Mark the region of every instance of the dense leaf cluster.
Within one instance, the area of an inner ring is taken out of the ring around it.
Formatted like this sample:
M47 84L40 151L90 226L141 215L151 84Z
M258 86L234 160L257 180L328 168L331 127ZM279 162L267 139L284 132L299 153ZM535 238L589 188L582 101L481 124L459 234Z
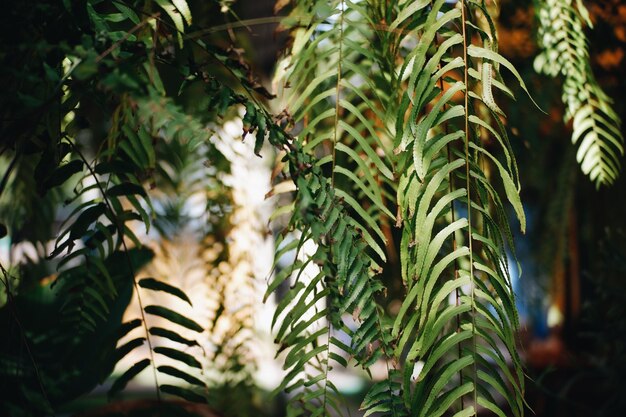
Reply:
M305 384L293 398L293 414L338 412L336 393L327 371L335 364L344 364L346 356L367 369L378 359L387 362L388 378L375 384L362 405L367 414L378 412L388 415L474 415L478 406L499 414L522 415L523 377L515 346L516 314L507 265L506 243L512 244L503 201L508 199L525 228L515 161L491 89L511 94L499 75L500 67L512 72L525 90L524 83L511 64L497 53L497 36L486 5L481 2L401 2L397 4L339 2L315 2L312 20L292 29L293 45L290 57L283 63L287 110L301 126L296 138L303 150L317 158L312 162L323 179L297 180L299 192L293 218L302 217L302 203L316 215L305 214L302 239L312 238L319 246L317 252L302 263L320 263L320 274L305 284L299 274L287 297L296 301L294 312L286 312L279 329L279 341L295 360L286 363L290 370L283 384L289 391ZM399 245L401 278L406 292L400 310L390 318L377 304L377 292L383 289L378 277ZM322 296L328 298L327 309L316 309L312 317L302 315ZM496 156L483 145L487 136L500 145ZM311 15L305 2L293 10L293 16ZM351 346L337 341L336 332L350 334ZM394 241L391 225L401 229L399 241ZM497 178L504 192L496 191Z
M0 345L1 376L11 381L11 390L2 390L0 412L26 415L49 412L106 379L120 360L147 344L148 351L116 378L108 392L114 397L144 370L151 370L157 395L170 394L198 403L215 398L203 369L206 355L196 338L208 330L178 310L144 301L156 292L191 306L191 298L163 277L138 278L138 270L152 258L139 230L173 233L185 224L184 201L200 189L218 210L209 216L208 234L227 234L229 194L219 179L231 166L211 139L215 125L241 113L243 139L253 134L257 156L267 141L281 156L294 198L276 213L288 216L287 227L278 237L276 259L295 250L295 262L272 276L265 298L288 287L271 321L286 376L276 390L288 393L288 415L343 415L344 405L332 378L332 368L358 366L370 372L382 363L386 375L373 383L360 405L365 415L420 416L524 415L524 378L516 344L518 322L508 263L514 251L507 211L515 213L523 232L526 224L515 157L507 136L506 117L495 98L514 95L501 76L504 69L528 92L515 67L499 53L492 6L483 0L402 0L397 2L336 0L294 1L282 24L290 36L290 47L276 72L284 110L274 117L263 102L274 97L256 81L237 49L189 33L196 29L186 0L42 2L27 14L22 4L9 12L11 18L31 17L15 31L18 42L2 53L1 76L20 91L2 98L4 174L0 186L2 221L13 243L38 242L38 257L56 263L49 285L22 279L16 291L11 271L2 271L9 307L0 311L18 329ZM597 183L610 183L617 174L623 149L618 121L591 75L586 57L556 53L584 47L579 18L570 1L554 2L557 11L541 12L545 52L537 61L544 71L565 76L565 94L583 168ZM121 317L134 290L141 317L122 324ZM384 303L386 288L395 284L402 296L394 309ZM27 224L41 214L46 226L33 236ZM56 206L62 201L64 222L52 229ZM243 369L236 346L231 354L233 373ZM44 311L44 324L22 312ZM170 201L157 200L170 191L178 195ZM44 244L54 236L55 244L50 252ZM220 302L213 326L225 309Z
M157 392L175 395L190 401L205 402L209 399L200 345L189 333L201 334L207 329L181 313L159 304L143 305L142 298L150 298L150 292L162 292L191 304L186 294L167 282L167 277L137 279L138 271L152 259L152 251L145 248L142 226L147 234L153 225L164 234L184 225L184 194L205 191L210 211L224 204L219 176L228 172L229 164L209 139L213 133L210 124L236 114L235 106L248 103L245 119L248 132L256 131L261 146L266 131L275 144L278 128L264 110L250 103L270 95L251 78L248 67L235 55L217 46L182 38L193 21L185 0L93 2L62 1L39 4L31 11L17 9L10 15L29 22L22 29L16 20L16 43L3 53L3 79L18 87L17 95L2 95L3 138L1 153L8 158L2 184L2 219L13 244L41 241L35 261L43 271L53 265L52 278L41 284L41 271L14 268L3 272L3 285L9 298L2 314L10 333L2 340L2 380L12 388L3 389L0 414L30 415L50 412L105 381L118 362L147 343L149 353L120 374L110 387L109 396L117 395L141 371L151 368ZM121 324L122 315L134 292L140 303L141 317ZM201 112L185 103L185 93L198 87L205 95ZM225 218L208 215L206 229L217 237ZM161 201L158 191L180 191L180 201ZM241 369L235 345L230 353L232 372ZM58 204L66 221L53 227ZM32 237L31 218L44 224ZM180 384L164 383L160 380L173 377ZM52 237L57 241L51 250L45 246ZM150 325L152 316L166 325ZM236 92L228 85L236 85L248 97ZM30 25L47 22L36 30ZM42 16L59 16L51 22ZM40 324L36 316L47 316ZM177 368L163 363L180 363Z

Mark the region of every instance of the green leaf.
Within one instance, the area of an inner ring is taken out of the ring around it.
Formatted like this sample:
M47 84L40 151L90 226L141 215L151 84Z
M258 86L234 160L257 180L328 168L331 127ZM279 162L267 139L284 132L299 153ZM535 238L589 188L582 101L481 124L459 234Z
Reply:
M73 224L70 228L70 234L69 239L73 240L81 238L85 235L90 225L97 221L99 217L103 215L106 211L107 206L103 203L98 203L86 209L81 213Z
M159 346L154 348L154 352L166 356L171 359L184 363L189 366L195 368L202 369L201 363L191 355L187 353L174 349L166 347Z
M526 224L526 220L520 197L517 189L511 177L508 172L496 158L483 148L472 143L469 143L470 147L488 156L498 169L501 178L505 189L506 196L514 209L520 222L520 226L522 233L525 233Z
M182 398L188 401L198 403L206 403L205 397L195 392L188 389L170 385L164 384L159 386L160 391L167 394L171 394Z
M207 387L205 383L199 379L191 375L176 368L169 366L165 365L157 367L158 371L174 377L182 379L190 384L198 386L203 388Z
M545 113L541 108L534 100L530 94L520 74L510 62L505 58L501 55L489 49L488 49L474 45L469 45L467 49L468 55L477 58L484 58L501 65L505 67L514 75L518 82L521 88L526 92L528 96L536 107L541 111Z
M139 24L140 20L136 13L130 8L121 2L117 0L113 0L113 4L126 18L130 20L135 24Z
M45 188L48 189L58 186L65 183L70 177L82 171L83 167L83 162L80 160L73 160L69 162L56 168L45 181Z
M129 381L131 380L152 363L149 359L144 359L138 362L137 362L116 379L115 380L108 392L108 397L111 398L124 389Z
M165 292L178 298L186 302L191 306L192 304L190 300L184 292L178 288L162 281L160 281L150 277L141 279L138 283L142 288L149 289L155 291L160 291Z
M414 15L418 15L417 12L432 3L431 0L416 0L418 1L409 2L410 4L401 11L396 18L388 28L389 32L393 32L397 28L406 20L410 17Z
M186 0L171 0L178 10L182 15L188 25L192 25L192 18L190 10Z
M177 32L176 33L178 39L179 45L182 50L183 47L183 35L185 31L184 21L180 11L172 4L167 0L154 0L167 14L173 22Z
M129 353L136 348L143 345L146 339L142 337L132 340L117 348L115 352L116 362L118 362Z
M132 183L125 183L119 184L109 188L106 192L106 194L111 197L123 196L130 195L140 195L145 197L146 195L145 189L140 185Z
M174 323L200 333L204 332L204 328L193 320L183 316L180 314L174 311L164 307L155 305L149 305L144 308L144 311L148 314L156 315L157 316L162 317Z
M166 329L158 327L152 327L149 329L149 333L155 336L163 337L175 342L187 345L188 346L200 346L197 341L184 338L179 334L173 331Z
M140 327L142 324L142 320L140 319L135 319L128 322L127 322L121 324L117 334L117 338L120 339L136 328Z
M475 411L474 406L468 406L462 410L456 413L455 413L453 417L471 417L476 416L476 412Z
M122 160L117 159L110 161L103 161L98 163L94 168L94 172L97 174L108 174L113 173L117 175L124 174L132 173L134 169L131 164Z

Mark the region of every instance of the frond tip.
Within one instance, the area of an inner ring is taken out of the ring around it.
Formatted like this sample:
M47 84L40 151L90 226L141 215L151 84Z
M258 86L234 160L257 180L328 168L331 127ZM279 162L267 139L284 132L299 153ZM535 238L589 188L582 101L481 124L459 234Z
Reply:
M562 99L566 106L566 121L573 120L572 143L578 147L576 158L582 170L597 186L610 185L617 179L621 168L620 160L624 154L624 139L621 130L621 120L612 108L612 101L602 90L593 74L589 60L589 52L583 29L584 22L590 25L588 13L581 1L577 1L575 6L571 0L537 0L539 27L538 36L542 51L535 60L535 71L554 77L560 75L564 78Z

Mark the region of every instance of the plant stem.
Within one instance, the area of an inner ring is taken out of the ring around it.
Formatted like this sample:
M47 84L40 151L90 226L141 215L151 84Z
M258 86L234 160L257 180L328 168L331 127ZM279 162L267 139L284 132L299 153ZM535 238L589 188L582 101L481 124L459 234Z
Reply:
M473 346L472 351L473 357L473 400L475 409L474 412L476 415L477 399L477 388L478 384L477 375L477 368L476 351L477 347L476 340L476 322L475 315L476 311L475 302L475 290L473 264L473 250L471 192L470 187L470 169L469 142L470 138L469 119L469 99L468 52L468 37L466 25L466 4L465 0L461 0L461 9L463 48L464 70L464 78L465 90L464 101L465 159L467 203L468 235L469 261L470 261L469 269L471 288L472 330L472 342Z
M156 398L160 403L161 399L154 355L152 344L141 297L138 284L137 283L135 271L129 256L128 255L128 248L124 239L124 232L119 222L114 222L123 247L125 251L128 266L132 276L134 289L136 293L143 325L149 350L150 359L152 364L154 382L155 380ZM114 217L115 213L111 205L101 184L92 168L82 153L75 144L68 140L71 147L76 152L87 167L91 175L94 179L103 197L103 199L108 209Z

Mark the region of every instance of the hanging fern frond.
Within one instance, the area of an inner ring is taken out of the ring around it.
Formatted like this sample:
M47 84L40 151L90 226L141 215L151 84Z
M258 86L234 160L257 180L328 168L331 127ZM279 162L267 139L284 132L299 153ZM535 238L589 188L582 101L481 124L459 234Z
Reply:
M389 369L387 379L373 385L362 406L367 414L439 416L451 411L472 416L482 407L502 416L505 409L514 415L523 415L523 377L515 346L517 318L508 272L506 246L512 241L503 201L509 200L524 230L526 221L519 197L517 169L492 89L511 94L499 75L500 67L511 71L525 91L524 84L514 67L498 53L495 27L483 2L461 2L455 5L442 1L405 2L389 5L345 2L315 3L322 20L293 30L294 46L283 76L287 94L286 107L301 128L296 137L304 152L318 158L309 181L297 176L297 196L293 219L301 219L303 201L325 224L320 224L316 216L304 216L303 239L311 238L321 248L328 246L326 257L317 252L310 258L321 265L327 287L317 293L328 299L329 311L321 311L319 316L328 315L333 326L342 327L332 316L353 312L352 299L362 299L367 310L355 309L362 321L352 337L352 350L358 364L368 367L378 358L395 360L400 369ZM343 288L342 258L347 252L350 265L368 265L375 270L386 266L384 225L392 218L401 229L400 260L406 295L390 333L381 325L385 320L375 303L374 294L382 287L367 274L347 274L355 288ZM365 342L379 347L375 356L358 357L359 333L366 335ZM293 332L311 335L306 344L320 336L304 332L307 323L287 320ZM478 134L492 136L499 145L497 153L484 147ZM496 191L488 166L494 168L504 192ZM312 286L298 285L295 291L314 293ZM308 306L303 298L299 305L298 318ZM332 210L340 207L343 199L345 210L336 215ZM381 42L380 48L367 47L373 42ZM391 22L387 28L373 22ZM358 242L365 242L370 248L365 250ZM276 278L285 280L291 271Z
M372 278L371 261L364 255L367 244L347 218L347 211L341 200L335 197L328 178L324 178L319 167L312 165L310 172L299 172L297 179L300 194L296 202L298 215L292 219L292 226L304 231L299 241L298 250L308 238L316 243L317 247L314 253L277 275L268 288L269 293L294 274L296 279L284 301L279 304L273 321L280 324L275 341L286 351L285 366L289 371L283 382L276 390L285 389L289 392L303 387L293 398L292 405L296 413L306 412L325 413L333 409L340 414L336 388L328 378L328 373L332 364L347 366L345 355L353 357L364 366L370 366L385 350L372 350L372 345L386 342L382 337L378 308L373 296L383 287ZM360 322L357 330L352 330L343 323L343 315L350 313ZM312 263L322 266L316 274L307 280L303 275L305 267ZM345 332L352 338L350 347L341 341L336 334L340 331ZM308 156L293 152L297 162L312 161ZM320 307L325 299L329 299L325 307Z
M394 184L393 166L389 157L391 145L386 112L393 113L393 106L387 109L381 104L388 102L389 92L385 87L390 84L379 67L389 65L368 46L376 34L366 23L374 9L370 6L339 1L326 6L334 13L326 19L334 23L331 29L327 27L327 21L313 22L307 32L296 33L296 42L312 34L313 40L304 44L302 50L293 49L294 70L286 74L285 81L290 84L287 106L296 123L303 123L303 129L297 136L304 152L318 157L320 166L334 195L345 202L346 210L351 214L345 218L363 237L371 251L371 261L365 261L375 269L386 260L386 235L382 229L396 218L389 207L393 200ZM305 86L312 94L304 101L299 93L298 86ZM300 67L308 69L300 72ZM323 1L317 5L322 8Z
M563 80L563 91L562 98L565 105L565 122L573 121L572 143L578 146L576 158L583 172L599 187L603 185L611 185L618 177L621 167L620 161L624 154L624 140L621 128L621 120L612 107L612 100L604 92L593 74L589 56L589 50L584 30L584 25L592 26L587 10L581 1L563 0L536 0L536 8L539 25L537 37L542 50L535 60L535 71L554 77L561 76Z
M125 249L125 238L133 242L137 247L141 247L138 238L126 223L135 220L146 219L146 228L149 224L148 217L145 207L150 205L147 194L137 179L137 173L145 172L148 163L147 159L140 161L141 167L131 161L127 154L123 157L110 155L110 160L96 163L92 168L78 148L73 147L79 158L57 169L50 178L67 175L76 169L82 170L87 167L86 172L76 188L76 195L71 199L79 203L66 221L59 236L51 257L62 257L58 267L62 268L70 262L84 261L79 265L68 269L62 269L57 279L61 284L60 289L67 297L64 309L69 320L76 320L77 330L94 331L92 314L102 316L108 313L100 297L113 297L117 295L110 276L103 264L104 259L115 251ZM133 138L128 139L141 147L139 137L129 131ZM100 198L90 198L88 194L97 194ZM98 289L92 292L86 290L90 288ZM105 181L100 175L106 175ZM75 291L79 287L84 291ZM71 166L72 170L63 169Z
M158 397L161 391L191 399L204 398L184 387L175 387L158 383L157 374L162 373L187 381L197 382L198 378L179 369L175 376L167 366L156 366L155 353L195 368L199 362L194 356L180 349L153 346L152 338L161 338L187 346L199 344L180 334L176 326L196 332L204 332L203 327L178 312L160 305L142 305L140 290L164 292L186 300L186 295L177 288L155 279L137 281L137 269L130 257L130 248L143 246L131 222L140 221L148 232L155 214L147 189L154 185L154 173L158 163L154 145L158 140L183 141L193 147L209 139L208 131L196 120L191 120L170 98L166 98L162 80L153 60L148 60L130 74L121 72L138 57L125 51L126 47L167 42L149 28L158 14L151 15L148 8L142 11L142 20L132 7L120 0L112 3L119 13L114 13L95 2L87 2L83 7L90 24L103 36L99 54L84 55L79 51L67 51L68 66L61 82L67 81L62 100L66 106L58 150L63 152L57 160L70 159L65 163L45 170L44 185L47 189L70 183L74 185L74 195L66 202L74 208L62 226L51 257L59 259L58 292L64 299L62 310L67 321L81 337L97 330L98 323L110 316L109 305L118 298L116 278L110 275L107 260L114 254L126 255L128 274L124 278L132 283L141 309L140 323L144 330L141 336L132 336L118 347L113 356L115 363L147 342L149 350L148 358L143 358L122 372L111 388L110 395L116 394L133 378L146 368L152 367ZM75 82L92 82L96 74L102 79L98 81L99 88L108 93L122 90L124 94L99 97L104 102L110 101L114 108L106 141L94 155L88 154L76 138L76 129L71 120L82 100L89 100L73 90ZM191 20L185 0L171 2L163 0L157 3L173 22L182 49L182 33ZM165 327L149 326L145 316L160 317L168 323ZM112 23L120 27L128 26L128 32L113 31Z
M462 1L449 8L444 1L435 1L425 17L417 47L407 56L412 64L404 102L408 103L409 121L399 137L399 166L405 167L398 192L398 200L404 220L402 253L408 264L403 269L407 293L393 327L392 336L399 338L395 354L406 361L405 366L419 366L414 375L404 380L405 402L414 415L437 416L453 411L460 415L474 415L480 407L499 415L523 415L523 378L520 361L515 348L517 318L507 265L505 242L510 234L501 195L493 187L494 178L483 167L495 166L507 199L515 209L523 231L525 220L516 182L516 171L503 126L493 129L477 110L486 107L491 119L497 119L503 113L494 101L491 89L496 85L506 91L499 75L500 67L510 70L525 90L523 82L511 64L497 53L497 37L486 6L482 2ZM506 159L503 163L483 146L479 132L496 138ZM482 29L475 16L480 16L487 21L486 29ZM450 56L453 49L461 51L456 57ZM481 45L472 44L474 39L483 40ZM429 57L426 52L433 48L435 52Z
M310 352L312 359L324 365L323 372L314 379L322 406L321 412L325 412L323 404L334 404L336 391L328 377L328 368L332 362L346 367L347 362L341 355L354 358L358 365L368 368L379 359L385 360L392 350L382 319L382 312L375 297L383 288L376 277L387 258L391 235L389 227L395 221L394 208L395 181L392 162L392 138L390 122L394 113L390 80L383 69L394 70L386 48L369 48L370 42L388 43L389 33L368 24L373 14L380 13L374 5L340 1L318 1L312 6L319 14L306 27L293 29L294 46L289 57L282 64L286 70L278 81L286 86L285 107L295 123L301 127L287 156L310 169L303 172L289 169L297 188L296 202L290 227L302 231L301 242L311 238L317 249L303 261L303 266L311 262L322 266L319 274L309 283L293 287L288 297L298 306L306 307L308 294L327 301L327 308L317 311L314 317L328 324L312 334L300 313L291 316L289 312L282 319L279 342L293 354ZM286 377L282 387L297 387L299 375L309 366L301 360ZM291 275L299 276L300 265L297 269L282 272L270 286L270 292ZM310 6L304 2L295 6L292 14L297 17ZM351 344L347 345L334 336L338 331L350 335ZM347 318L353 316L357 322L356 328L350 328ZM386 389L390 402L393 389ZM294 346L294 339L303 342Z

